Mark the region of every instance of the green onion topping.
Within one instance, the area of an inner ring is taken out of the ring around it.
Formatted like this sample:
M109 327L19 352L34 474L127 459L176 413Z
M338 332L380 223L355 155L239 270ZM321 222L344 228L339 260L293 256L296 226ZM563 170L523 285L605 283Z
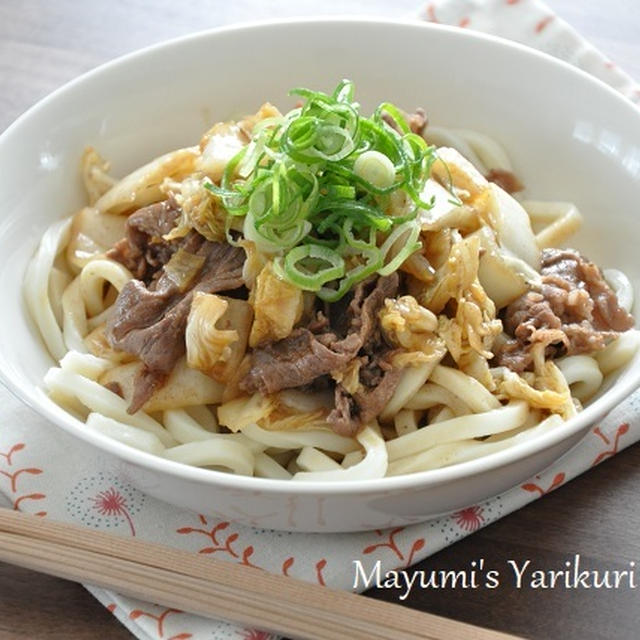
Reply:
M432 203L423 201L420 196L435 158L434 151L421 136L412 133L401 111L391 103L381 103L369 119L359 114L360 107L354 100L354 84L344 79L331 95L306 89L293 89L290 94L302 97L304 104L280 118L270 118L255 125L251 142L228 162L219 185L209 182L204 186L219 198L227 213L228 229L234 217L243 216L242 232L260 251L274 255L277 272L291 283L328 301L338 300L356 284L374 273L386 275L396 270L414 252L420 248L418 210L431 208Z

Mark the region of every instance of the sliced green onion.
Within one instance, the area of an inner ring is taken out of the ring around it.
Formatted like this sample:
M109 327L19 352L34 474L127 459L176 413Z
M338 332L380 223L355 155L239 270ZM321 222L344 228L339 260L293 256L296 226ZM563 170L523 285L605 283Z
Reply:
M288 252L284 259L284 271L289 281L305 290L312 291L317 291L327 282L344 276L345 265L344 260L338 252L327 247L314 244L308 244L296 247ZM306 269L301 263L313 263ZM315 271L310 270L315 267Z
M383 264L377 271L380 275L385 276L397 270L410 255L421 248L422 244L417 240L420 232L420 226L413 221L408 221L396 227L389 235L380 248ZM398 241L404 240L404 246L390 261L386 262L386 257Z
M384 154L374 150L368 150L361 154L356 160L354 164L354 173L370 184L381 189L387 188L394 184L395 180L395 167L389 158Z

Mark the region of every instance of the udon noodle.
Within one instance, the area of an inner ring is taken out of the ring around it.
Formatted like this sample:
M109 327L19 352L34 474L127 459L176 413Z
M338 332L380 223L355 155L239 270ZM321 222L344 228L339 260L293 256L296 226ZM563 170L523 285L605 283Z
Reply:
M631 327L632 287L622 271L600 270L576 252L562 249L583 221L574 203L520 199L508 192L521 189L508 154L497 140L475 131L428 126L419 111L406 121L387 103L368 121L360 116L348 82L331 95L303 91L304 104L283 116L271 104L241 121L216 124L197 146L172 151L118 180L110 175L109 166L92 148L81 162L88 204L72 217L56 222L46 231L25 276L27 305L48 350L57 363L43 380L51 398L91 429L134 448L181 463L265 478L311 481L365 480L429 470L485 456L559 428L599 391L605 378L626 364L638 346L638 334ZM291 146L324 117L328 139L313 147ZM295 219L289 227L266 229L278 221L275 206L292 189L291 208L278 211ZM410 158L413 173L402 173L401 154ZM371 256L380 261L360 278ZM274 144L289 140L288 156ZM311 147L318 156L313 162L304 158ZM222 273L236 259L234 275ZM225 285L204 286L225 276ZM410 201L417 179L422 190ZM376 133L366 145L363 130ZM248 185L255 191L241 203Z

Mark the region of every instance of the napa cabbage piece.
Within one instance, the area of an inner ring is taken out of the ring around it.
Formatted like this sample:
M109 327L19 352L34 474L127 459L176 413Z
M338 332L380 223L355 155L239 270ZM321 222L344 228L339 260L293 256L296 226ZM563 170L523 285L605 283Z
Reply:
M194 297L188 318L185 336L188 366L201 371L219 382L226 382L238 368L245 354L253 313L249 304L244 301L201 292L197 292Z
M420 351L423 345L432 337L438 326L438 320L435 314L420 305L413 296L405 295L396 299L388 298L384 301L384 305L378 313L380 325L388 341L408 351Z
M495 338L502 332L502 323L496 316L496 306L482 286L478 278L480 261L480 236L474 234L452 243L448 259L436 270L436 282L424 291L420 299L424 305L434 313L439 314L437 334L444 342L447 349L460 369L480 382L490 390L496 387L486 361L494 356L491 351ZM449 301L455 301L455 310L451 318L443 312Z
M224 386L201 372L188 366L184 356L178 362L169 376L164 386L158 387L141 408L145 413L198 405L219 403L222 398ZM129 406L134 395L134 383L144 366L141 362L137 361L132 362L115 367L104 373L97 381L101 384L119 392Z
M452 319L442 314L439 318L439 326L438 333L445 340L447 347L455 361L458 362L466 351L473 350L485 359L490 359L494 356L490 350L496 337L502 332L502 324L495 314L495 306L479 283L475 282L458 298L456 313Z
M273 397L269 397L258 394L253 394L255 395L238 397L223 403L218 406L217 411L218 422L233 432L237 432L251 424L257 424L267 417L274 409L276 405L276 401Z
M94 207L83 207L73 218L70 230L70 238L66 250L66 257L71 268L77 273L90 261L97 257L102 255L125 235L125 226L126 220L124 216L102 213Z
M334 398L332 392L305 392L298 389L287 389L270 396L272 410L258 422L260 427L269 431L324 430L332 432L326 421L328 415L334 406Z
M256 279L255 286L251 291L249 300L254 310L254 319L249 338L250 347L255 347L262 343L282 339L290 335L293 328L302 316L304 307L303 292L300 288L284 280L277 275L274 269L273 262L269 261L260 272Z
M100 213L125 214L163 199L162 185L164 180L168 178L176 181L180 181L195 171L197 160L201 152L197 146L175 150L159 157L139 168L120 180L95 202L95 207Z
M362 366L362 362L361 359L355 358L345 367L336 371L331 371L331 377L344 388L346 392L353 396L363 391L364 387L360 381L360 370Z
M305 431L309 430L333 432L325 420L333 407L333 393L306 393L299 390L291 389L267 396L257 394L236 398L218 406L218 418L220 423L234 432L240 431L253 424L267 431Z
M258 276L269 260L267 256L258 250L254 242L244 239L237 243L245 250L246 258L243 266L243 270L242 274L244 283L249 290L253 289L255 285Z
M173 199L180 209L180 216L174 228L164 236L165 241L185 237L190 230L194 229L208 240L214 242L221 242L226 240L225 228L226 220L226 213L205 185L209 179L199 174L194 174L179 182L166 178L162 186L162 190L165 194Z
M215 182L219 182L227 164L249 141L252 135L255 125L259 122L269 118L280 118L281 114L278 109L269 103L264 103L256 113L248 116L238 122L231 121L216 123L201 139L199 147L201 153L196 163L196 170L203 173Z
M434 284L425 290L420 301L431 311L436 314L441 312L449 300L453 299L458 300L463 294L477 279L479 264L480 240L477 236L470 236L452 244L450 252L445 262L437 269Z
M118 181L109 174L110 168L110 163L104 160L93 147L87 147L84 152L81 161L81 165L83 181L90 205L92 205L113 186Z
M456 150L450 147L439 147L436 152L437 158L432 165L431 174L446 190L451 191L466 204L471 204L480 196L488 191L490 184L474 165Z
M488 181L467 159L454 149L447 147L440 147L437 151L437 159L433 164L431 173L444 189L451 191L482 220L495 230L499 245L527 263L536 270L540 267L540 250L531 226L528 214L518 201L496 184ZM460 217L462 213L454 211L454 222L457 214L459 225L450 224L447 226L457 226L464 231L465 219ZM446 204L441 204L440 215L445 219L452 214L452 210L446 211ZM446 202L436 188L429 186L436 197L436 204L440 200ZM425 220L430 221L429 211Z
M426 182L421 194L422 201L433 202L433 207L427 210L421 209L418 213L418 219L422 230L438 231L447 228L456 228L464 232L472 231L478 227L479 221L476 211L471 207L456 201L453 195L438 182L430 177Z
M524 261L535 270L540 270L540 249L531 225L529 215L519 202L495 183L490 183L489 187L476 201L474 205L483 219L495 230L497 239L500 246Z
M406 295L396 299L386 299L383 307L378 314L381 329L387 341L391 344L401 349L391 355L391 362L393 367L399 369L410 367L423 367L428 364L425 370L425 381L429 373L440 361L446 353L445 343L436 333L438 326L438 319L432 312L420 305L413 296Z
M532 348L534 367L534 371L519 375L505 367L500 367L493 370L493 374L498 382L498 394L504 398L522 399L527 401L531 407L545 410L560 415L565 421L577 414L577 410L567 381L558 367L552 360L545 360L545 345L537 344Z
M498 245L494 231L488 226L484 226L473 234L479 237L482 251L479 261L478 276L479 282L498 309L505 307L526 292L534 284L540 284L540 275L528 263L512 254Z

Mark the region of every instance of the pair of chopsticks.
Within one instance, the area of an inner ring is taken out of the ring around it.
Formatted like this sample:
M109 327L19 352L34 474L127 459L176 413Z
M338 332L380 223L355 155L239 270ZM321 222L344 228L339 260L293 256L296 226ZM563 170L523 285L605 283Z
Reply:
M420 639L439 640L450 639L465 640L506 639L514 637L347 592L337 591L291 578L275 575L250 567L201 556L152 543L123 538L73 525L58 523L18 512L0 509L0 560L48 574L105 588L158 604L292 637L313 640L399 640Z

